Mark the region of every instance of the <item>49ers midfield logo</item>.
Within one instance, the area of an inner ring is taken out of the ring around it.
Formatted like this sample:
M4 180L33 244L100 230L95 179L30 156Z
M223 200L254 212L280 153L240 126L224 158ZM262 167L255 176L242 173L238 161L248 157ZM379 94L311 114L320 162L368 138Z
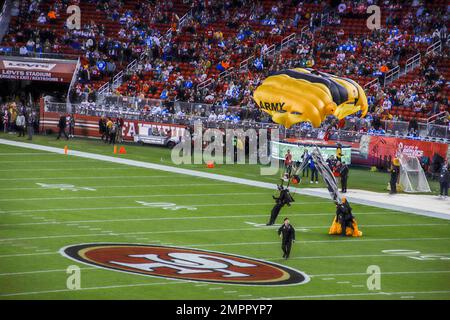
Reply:
M61 249L61 254L76 261L83 263L113 270L150 276L195 281L230 284L249 285L285 285L300 284L308 282L309 278L306 274L291 268L273 263L256 259L210 251L177 247L133 244L101 244L96 243L69 246Z

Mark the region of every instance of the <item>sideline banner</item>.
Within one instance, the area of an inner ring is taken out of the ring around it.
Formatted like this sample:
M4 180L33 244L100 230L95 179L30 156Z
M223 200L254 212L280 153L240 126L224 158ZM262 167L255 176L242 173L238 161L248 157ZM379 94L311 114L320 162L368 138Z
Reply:
M371 164L381 158L389 157L394 158L399 152L406 155L419 157L426 156L431 160L436 153L443 157L444 159L447 158L448 144L435 142L406 139L394 137L372 136L362 136L360 143L360 156L367 164Z
M186 128L184 125L156 123L137 120L124 120L124 126L122 129L122 135L124 140L129 141L134 141L133 139L134 135L156 129L161 132L162 131L167 132L171 131L172 137L182 137ZM101 117L81 115L76 114L75 117L75 136L96 137L101 137L98 124ZM42 112L40 119L40 131L42 132L49 129L56 133L59 131L57 126L60 118L60 114L55 112Z

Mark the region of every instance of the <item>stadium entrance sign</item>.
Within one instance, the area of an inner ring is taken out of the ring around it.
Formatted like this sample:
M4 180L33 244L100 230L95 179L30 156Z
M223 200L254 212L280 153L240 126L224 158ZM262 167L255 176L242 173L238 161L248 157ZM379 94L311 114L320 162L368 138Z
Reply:
M211 251L178 247L135 244L123 244L93 243L68 246L60 250L62 255L76 261L106 269L155 277L192 281L227 284L246 285L291 285L307 283L310 279L306 274L285 266L257 259Z
M70 83L78 61L67 60L45 59L41 59L21 57L0 57L0 79L11 80L42 81L66 83Z

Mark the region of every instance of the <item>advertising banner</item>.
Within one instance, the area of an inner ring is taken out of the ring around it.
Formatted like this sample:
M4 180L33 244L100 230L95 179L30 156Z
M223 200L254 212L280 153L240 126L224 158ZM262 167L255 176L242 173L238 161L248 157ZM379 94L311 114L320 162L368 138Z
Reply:
M66 83L70 83L78 61L51 59L43 59L20 57L7 57L0 57L0 79L11 80L43 81Z
M438 154L444 158L447 158L448 144L435 142L406 139L394 137L372 136L362 136L360 143L359 157L361 161L357 161L369 165L375 164L378 159L391 158L391 159L395 157L399 154L404 154L410 156L420 157L425 156L432 160L434 154Z
M271 157L278 159L283 160L285 155L289 149L292 155L292 159L295 161L300 161L305 149L308 149L309 154L315 145L311 144L303 143L298 143L294 144L271 141ZM317 145L322 155L325 160L332 156L336 156L336 145ZM351 146L342 145L342 160L347 164L351 164L351 156L352 150Z
M124 126L122 129L122 135L124 140L129 141L133 141L134 135L146 133L150 131L156 130L159 132L171 132L172 137L181 137L184 133L186 127L181 125L149 122L137 120L124 120ZM100 117L80 115L75 115L75 136L96 137L101 137L99 130L99 124ZM55 133L59 132L57 127L60 117L59 113L51 112L42 112L40 120L40 129L42 133L48 130L51 130Z

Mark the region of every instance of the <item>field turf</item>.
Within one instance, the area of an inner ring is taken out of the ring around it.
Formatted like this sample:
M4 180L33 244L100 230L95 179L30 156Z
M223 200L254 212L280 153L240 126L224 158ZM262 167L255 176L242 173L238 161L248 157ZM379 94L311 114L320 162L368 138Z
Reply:
M287 215L297 230L297 241L293 247L291 260L281 259L280 242L275 229L252 225L266 223L273 203L271 190L147 169L8 146L0 145L0 299L313 299L450 299L450 228L449 221L354 204L354 213L364 234L363 238L345 238L329 236L327 232L334 215L334 203L325 199L295 195L296 202L292 207L283 209L278 220ZM312 280L304 285L267 287L185 282L124 273L87 266L65 258L58 251L63 247L74 244L98 242L159 244L202 249L247 256L286 265L305 272ZM168 152L160 148L142 147L129 147L127 157L145 161L146 152L150 162L159 157L169 166ZM69 290L66 286L68 266L74 264L81 268L81 290ZM381 290L370 291L366 285L369 275L365 272L370 264L381 268ZM195 207L196 210L166 210L160 207L145 207L136 201L174 203L178 205ZM71 143L74 149L95 153L95 144L81 140ZM46 187L38 184L68 184L92 189L75 191ZM227 171L245 173L245 166L228 166L219 168ZM409 250L403 254L387 253L383 250ZM38 143L53 144L49 139L38 137ZM106 152L103 145L98 153ZM247 179L253 171L247 171Z

